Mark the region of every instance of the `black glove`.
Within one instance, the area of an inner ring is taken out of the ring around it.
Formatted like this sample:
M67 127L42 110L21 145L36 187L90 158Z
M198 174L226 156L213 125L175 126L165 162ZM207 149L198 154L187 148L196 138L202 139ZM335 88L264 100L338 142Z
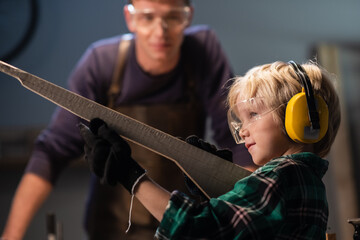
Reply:
M186 142L192 145L218 156L218 157L222 158L227 161L232 162L232 153L230 150L226 149L222 149L218 150L215 146L205 141L194 135L191 135L185 139ZM185 179L185 183L190 193L196 196L200 196L202 199L206 199L206 197L201 191L193 182L189 177L184 174Z
M135 161L131 158L131 149L127 142L113 130L109 128L105 122L98 118L90 120L90 130L84 125L79 124L81 135L85 142L84 150L85 152L85 159L93 173L100 178L101 182L114 186L118 181L132 194L132 187L136 182L146 171Z

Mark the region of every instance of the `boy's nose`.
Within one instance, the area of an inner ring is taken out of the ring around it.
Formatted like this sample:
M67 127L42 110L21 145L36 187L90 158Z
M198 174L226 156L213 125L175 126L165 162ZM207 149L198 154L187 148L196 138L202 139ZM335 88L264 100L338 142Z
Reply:
M249 130L245 127L246 128L242 127L239 132L239 134L240 138L244 140L246 136L247 137L248 137L250 133L249 134Z

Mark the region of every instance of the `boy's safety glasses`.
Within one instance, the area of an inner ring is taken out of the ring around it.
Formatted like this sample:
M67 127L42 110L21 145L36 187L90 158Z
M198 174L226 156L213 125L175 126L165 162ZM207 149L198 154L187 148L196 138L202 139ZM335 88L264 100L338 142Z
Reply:
M233 107L228 110L227 119L228 117L228 124L232 135L236 143L239 144L246 142L244 138L242 138L243 134L241 133L246 129L252 124L258 120L262 119L266 115L274 111L286 103L282 104L275 108L270 109L266 106L264 98L260 97L256 97L240 101L233 106Z
M187 6L183 7L179 7L173 8L168 11L162 11L155 9L149 8L141 9L137 9L131 4L127 4L127 8L129 12L133 17L132 21L134 21L136 27L140 28L143 30L152 30L156 25L160 23L162 27L171 30L181 30L186 27L190 20L190 11L191 13L190 7Z

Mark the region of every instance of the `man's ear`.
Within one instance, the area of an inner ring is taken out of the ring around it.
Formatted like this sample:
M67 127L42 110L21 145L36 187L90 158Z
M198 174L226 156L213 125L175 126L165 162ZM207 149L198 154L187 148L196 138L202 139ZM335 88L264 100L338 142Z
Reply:
M187 27L189 27L191 25L193 18L194 11L194 7L192 6L190 6L190 13L189 20L186 26Z
M130 32L135 32L135 25L133 21L132 22L132 17L128 9L128 7L126 4L123 9L125 20L127 27Z

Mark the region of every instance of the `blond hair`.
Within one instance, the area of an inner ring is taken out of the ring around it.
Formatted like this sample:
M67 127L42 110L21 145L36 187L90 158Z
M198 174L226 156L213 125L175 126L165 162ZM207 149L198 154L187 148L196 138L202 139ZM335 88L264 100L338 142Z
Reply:
M273 63L257 66L251 69L242 77L238 77L234 78L228 94L227 102L230 108L235 105L238 101L254 97L264 97L266 108L273 109L280 106L273 114L275 121L279 122L283 128L284 133L286 134L285 127L285 115L286 103L296 94L300 92L302 87L301 82L290 64L278 61ZM339 99L334 87L333 76L314 62L308 62L301 65L309 77L315 94L321 96L328 106L329 112L329 122L328 130L324 138L314 144L314 153L322 157L327 155L334 140L340 124L341 117L340 110Z

